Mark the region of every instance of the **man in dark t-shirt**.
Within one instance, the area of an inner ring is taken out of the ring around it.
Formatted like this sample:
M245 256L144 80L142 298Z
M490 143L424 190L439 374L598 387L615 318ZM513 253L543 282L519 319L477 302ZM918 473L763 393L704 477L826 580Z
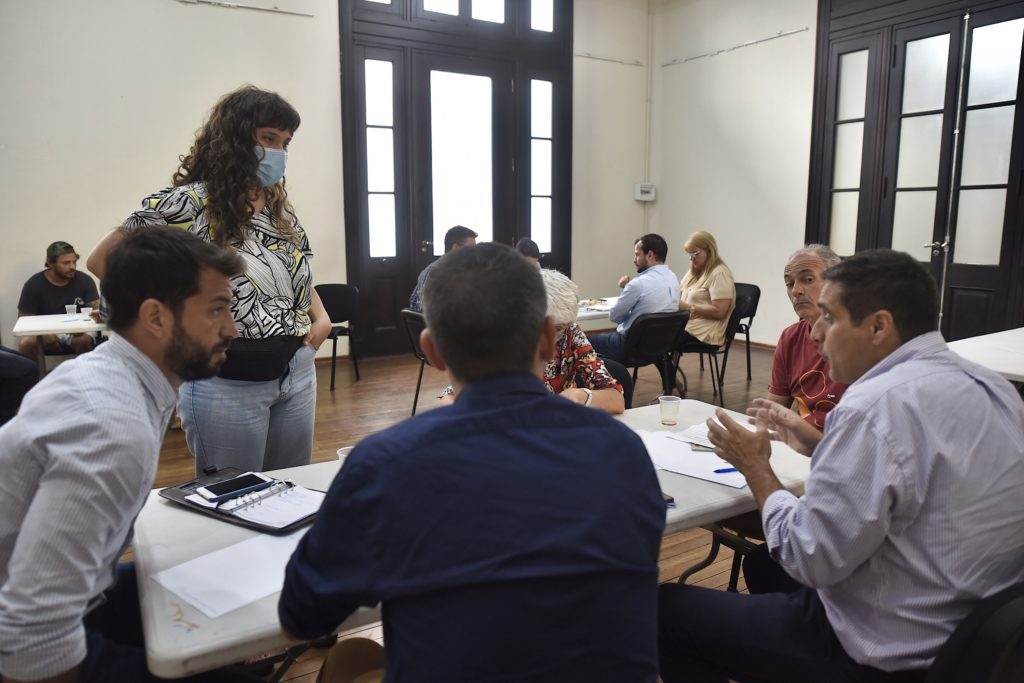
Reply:
M76 305L79 310L83 307L89 307L98 312L99 297L95 283L90 276L77 272L78 255L73 246L66 242L58 241L51 244L46 251L46 269L30 277L23 287L18 305L18 315L42 315L64 313L67 305ZM73 353L77 355L92 350L94 340L87 333L76 334L42 335L44 350L49 353ZM18 351L30 357L35 357L37 353L37 336L25 336L20 339Z

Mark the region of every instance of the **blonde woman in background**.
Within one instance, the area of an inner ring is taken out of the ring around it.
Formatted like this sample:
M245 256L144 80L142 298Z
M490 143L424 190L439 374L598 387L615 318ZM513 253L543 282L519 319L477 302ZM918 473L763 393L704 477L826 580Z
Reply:
M681 295L679 309L689 311L689 320L685 332L693 338L683 340L718 345L724 344L726 327L736 299L734 279L730 270L719 255L717 244L713 235L705 231L697 231L692 234L683 247L690 260L690 269L680 282Z

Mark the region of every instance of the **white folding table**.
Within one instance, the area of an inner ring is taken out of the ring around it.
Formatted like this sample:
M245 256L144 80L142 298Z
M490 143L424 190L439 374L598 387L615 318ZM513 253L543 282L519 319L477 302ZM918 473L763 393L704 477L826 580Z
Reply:
M79 314L70 317L65 313L45 315L29 315L17 317L12 333L16 337L35 336L40 337L37 344L37 362L41 373L45 372L45 352L43 348L41 336L46 335L88 333L105 332L107 328L106 324L95 322L89 317Z

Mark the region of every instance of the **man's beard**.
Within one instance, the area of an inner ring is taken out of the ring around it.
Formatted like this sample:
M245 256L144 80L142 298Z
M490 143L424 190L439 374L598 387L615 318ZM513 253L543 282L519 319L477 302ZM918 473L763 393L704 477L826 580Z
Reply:
M636 271L638 274L642 273L646 270L648 266L642 263L636 266Z
M217 375L225 359L222 354L229 346L231 340L223 340L210 349L205 348L186 333L178 320L175 320L172 339L165 356L166 363L169 369L183 381L192 381L206 379ZM215 356L219 356L219 360L214 360Z

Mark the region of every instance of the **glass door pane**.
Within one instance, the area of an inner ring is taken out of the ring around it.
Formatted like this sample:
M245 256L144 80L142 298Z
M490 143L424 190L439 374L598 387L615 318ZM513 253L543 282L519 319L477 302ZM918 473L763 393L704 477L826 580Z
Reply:
M839 55L833 135L833 157L831 206L829 220L829 244L838 254L851 254L855 251L863 157L869 50L863 49Z
M464 225L478 233L478 241L493 241L492 128L492 81L490 77L433 70L430 74L430 93L433 229L433 251L436 256L444 253L444 233L454 225Z

